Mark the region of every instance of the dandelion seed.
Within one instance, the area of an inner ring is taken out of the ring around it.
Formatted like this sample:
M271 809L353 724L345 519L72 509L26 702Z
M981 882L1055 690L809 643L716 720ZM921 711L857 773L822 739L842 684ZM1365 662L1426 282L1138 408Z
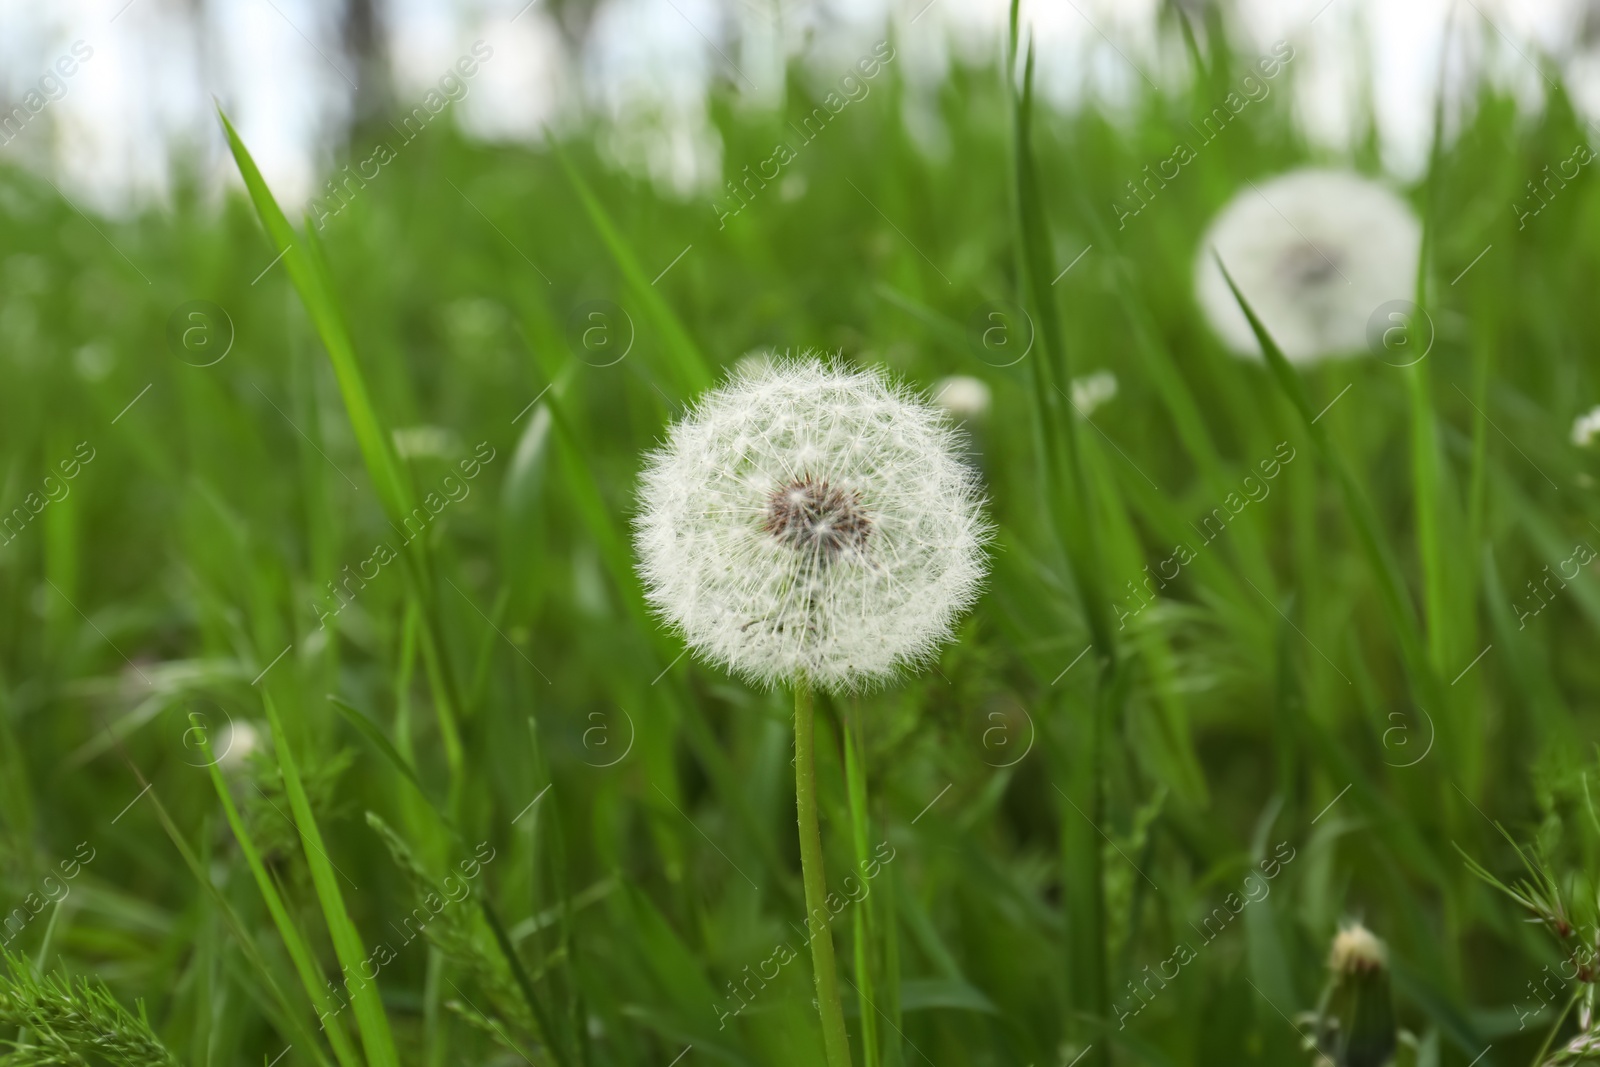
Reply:
M974 474L960 459L960 436L935 409L875 371L860 371L807 358L748 364L671 428L665 444L648 457L634 534L648 600L702 656L761 684L792 683L849 691L878 685L932 655L976 596L987 565L983 547L989 535Z
M1304 168L1245 189L1223 208L1203 239L1196 266L1197 299L1213 328L1232 349L1243 355L1260 357L1259 344L1215 261L1219 255L1246 299L1289 360L1307 362L1330 356L1355 353L1365 348L1368 320L1387 301L1410 298L1414 293L1421 240L1421 227L1409 206L1387 187L1350 172Z

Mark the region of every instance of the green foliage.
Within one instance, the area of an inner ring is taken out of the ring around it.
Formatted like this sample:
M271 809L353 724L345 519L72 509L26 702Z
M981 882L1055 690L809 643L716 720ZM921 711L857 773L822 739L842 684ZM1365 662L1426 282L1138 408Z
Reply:
M0 1040L5 1050L0 1060L7 1067L50 1064L77 1067L105 1064L115 1067L176 1067L178 1062L151 1030L142 1008L138 1017L130 1013L101 985L82 978L75 980L59 975L38 975L28 961L7 951L3 953L7 974L0 978L0 1026L16 1032L16 1036Z
M0 520L23 508L0 542L0 938L74 979L23 978L35 1061L77 1034L36 1013L93 1010L161 1063L157 1038L186 1064L548 1063L604 1067L712 1062L810 1067L824 1060L803 924L789 707L694 662L645 610L627 542L639 456L693 394L755 348L824 349L927 386L952 373L981 377L994 403L968 426L999 530L989 590L935 669L850 705L816 707L817 803L830 892L858 896L832 924L851 1050L861 1063L1264 1065L1306 1061L1298 1016L1317 1002L1329 937L1356 916L1386 941L1405 1062L1486 1067L1557 1055L1588 1028L1541 984L1570 954L1461 863L1455 845L1537 909L1593 924L1600 825L1593 812L1600 589L1591 565L1562 585L1550 578L1580 545L1600 545L1596 451L1571 444L1572 417L1600 401L1600 345L1589 310L1600 273L1600 180L1586 170L1519 227L1524 186L1590 136L1559 88L1531 115L1487 81L1474 90L1408 195L1428 222L1423 297L1435 336L1421 374L1360 357L1308 367L1233 359L1206 329L1190 292L1204 224L1244 184L1310 161L1377 167L1366 147L1344 160L1304 142L1277 82L1130 219L1111 206L1255 61L1230 49L1222 22L1175 23L1170 55L1192 55L1185 84L1063 114L1021 78L959 60L932 86L893 59L812 139L794 133L828 90L796 66L775 114L716 95L711 112L729 178L793 138L796 157L735 213L655 188L610 166L608 131L575 128L554 148L478 144L435 122L321 227L298 230L232 139L246 188L215 201L186 179L168 207L90 224L37 176L0 169ZM167 335L176 308L199 299L226 312L229 354L209 366ZM972 338L993 310L1019 306L1046 331L1028 357L1005 367ZM397 928L483 841L492 850L471 891L406 943ZM271 720L271 741L241 766L214 749L222 721ZM1085 420L1069 404L1072 378L1112 370L1119 393ZM1276 455L1271 491L1207 534L1200 528ZM1143 582L1182 543L1194 557L1152 597ZM597 307L623 359L585 347ZM80 441L95 457L62 480ZM63 875L81 841L97 858Z

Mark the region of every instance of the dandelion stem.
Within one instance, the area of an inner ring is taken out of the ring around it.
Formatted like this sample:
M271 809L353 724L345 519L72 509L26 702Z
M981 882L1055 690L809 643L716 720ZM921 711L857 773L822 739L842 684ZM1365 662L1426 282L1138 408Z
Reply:
M812 919L820 910L823 919L809 939L819 1011L828 1067L850 1067L851 1059L848 1037L843 1018L830 924L830 915L825 902L827 893L817 806L814 743L814 702L809 681L800 680L795 683L795 750L797 817L808 931L812 929Z

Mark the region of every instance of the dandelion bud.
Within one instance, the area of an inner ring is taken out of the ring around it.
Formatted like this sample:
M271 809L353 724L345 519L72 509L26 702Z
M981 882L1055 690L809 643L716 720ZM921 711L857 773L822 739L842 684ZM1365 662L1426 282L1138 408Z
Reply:
M1330 977L1318 1013L1317 1044L1322 1054L1339 1067L1383 1067L1391 1061L1397 1046L1397 1032L1384 943L1359 923L1341 929L1334 939L1329 960Z

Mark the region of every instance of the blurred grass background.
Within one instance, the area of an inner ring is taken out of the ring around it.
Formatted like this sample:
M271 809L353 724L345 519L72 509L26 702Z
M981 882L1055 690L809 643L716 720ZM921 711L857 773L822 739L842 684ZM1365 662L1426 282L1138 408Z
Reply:
M803 944L787 703L699 666L642 611L626 538L639 455L692 396L750 351L824 349L927 386L952 373L981 377L994 400L968 427L1000 530L990 591L935 668L886 693L822 704L818 745L830 886L870 853L880 861L837 928L850 1027L864 1063L1070 1064L1090 1046L1124 1064L1292 1063L1308 1059L1292 1019L1315 1004L1331 934L1358 917L1389 943L1401 1019L1440 1064L1525 1062L1556 1017L1518 1029L1555 950L1465 870L1454 843L1499 870L1515 859L1489 821L1560 841L1592 768L1600 596L1589 568L1522 628L1531 583L1600 535L1592 452L1574 447L1569 427L1599 397L1592 323L1600 200L1586 172L1519 227L1529 183L1590 138L1558 83L1534 116L1484 84L1410 196L1430 216L1430 354L1416 369L1356 358L1304 370L1311 410L1372 508L1419 620L1434 688L1417 683L1334 478L1263 365L1231 358L1202 324L1190 292L1197 240L1214 210L1246 183L1312 160L1379 172L1375 134L1346 161L1317 156L1297 133L1283 93L1255 102L1122 229L1112 205L1248 72L1217 21L1200 28L1188 87L1142 93L1125 112L1037 113L1033 137L1060 315L1074 376L1111 370L1119 392L1076 430L1107 596L1121 603L1182 542L1196 559L1120 632L1122 709L1103 748L1102 858L1111 1014L1077 1012L1061 843L1083 830L1068 776L1096 684L1083 605L1043 496L1030 359L1014 222L1010 107L1000 67L955 67L936 100L949 151L931 154L907 129L901 72L892 61L733 218L606 169L587 129L545 149L483 147L438 121L314 233L375 422L363 429L273 241L244 196L208 210L197 177L181 181L169 208L119 220L86 217L39 176L0 168L1 504L14 521L0 550L0 871L8 948L46 971L97 977L185 1063L384 1063L383 1028L405 1063L816 1064L822 1057ZM712 103L729 179L768 157L828 92L793 70L782 114ZM1198 525L1282 448L1293 453L1270 489L1208 543ZM307 991L348 964L352 930L366 953L390 947L366 993ZM472 899L443 905L420 938L405 918L475 857ZM378 461L430 516L404 549ZM871 818L852 824L845 787L847 734ZM220 755L229 721L260 731L259 756ZM1215 909L1263 883L1271 890L1219 927ZM1174 979L1148 979L1181 943L1195 950ZM352 162L389 133L377 122L352 135ZM980 339L995 321L1012 331L1000 353ZM377 989L383 1020L354 1020ZM314 1033L324 1011L343 1047ZM398 550L371 578L378 544Z

